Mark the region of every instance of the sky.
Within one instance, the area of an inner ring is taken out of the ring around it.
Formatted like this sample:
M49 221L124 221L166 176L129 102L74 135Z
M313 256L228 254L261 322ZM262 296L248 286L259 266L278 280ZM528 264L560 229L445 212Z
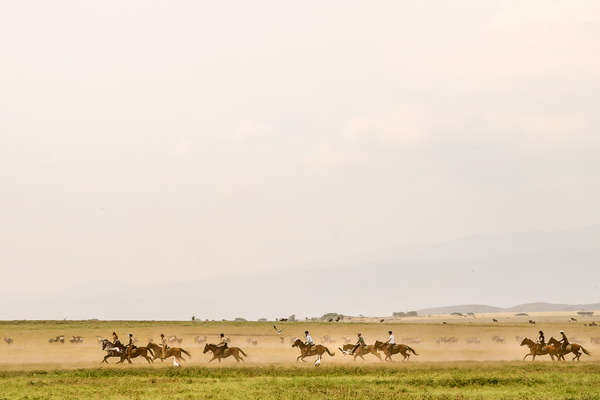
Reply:
M519 232L561 232L600 224L597 206L600 201L600 113L600 4L595 1L302 1L209 2L199 1L58 1L5 2L0 7L0 259L4 283L2 298L12 311L0 317L58 318L67 315L110 318L116 314L109 310L89 312L76 300L81 292L111 294L115 285L139 293L141 287L178 287L184 282L198 285L256 278L279 285L281 278L308 271L349 271L358 266L393 265L405 252L480 235L491 237ZM545 301L551 294L542 287L494 299L499 306L510 306L521 300ZM465 298L433 293L425 299L402 300L414 308L452 304ZM205 316L231 317L242 299L231 293ZM42 303L70 298L58 316L40 309ZM557 301L578 303L595 299L568 289ZM280 312L261 291L254 300L265 303L259 314ZM331 311L325 298L309 312ZM474 304L487 299L474 291L469 297ZM158 318L175 317L164 309ZM472 283L491 279L484 273ZM544 265L529 265L542 272Z

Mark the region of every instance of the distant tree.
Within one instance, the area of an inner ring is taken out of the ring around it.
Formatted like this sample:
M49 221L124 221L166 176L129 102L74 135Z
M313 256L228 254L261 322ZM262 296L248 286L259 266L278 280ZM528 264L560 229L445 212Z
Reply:
M262 318L258 319L259 322L263 322L267 321L267 318Z
M288 317L288 321L292 322L296 321L296 317L295 314L293 314Z
M333 313L327 313L321 316L320 319L322 320L329 321L330 319L337 320L343 319L343 315L338 313Z
M238 317L233 320L235 321L241 322L245 322L248 321L244 318Z

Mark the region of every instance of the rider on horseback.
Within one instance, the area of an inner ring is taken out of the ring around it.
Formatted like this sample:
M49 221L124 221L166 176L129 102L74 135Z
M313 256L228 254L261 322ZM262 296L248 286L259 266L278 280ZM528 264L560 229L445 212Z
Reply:
M308 346L306 351L310 351L310 349L313 345L314 347L314 342L311 336L310 335L308 330L307 330L303 333L305 333L305 345Z
M220 350L222 354L228 346L228 342L231 340L222 333L220 333L219 338L220 338L220 342L216 345L219 350Z
M395 338L391 330L389 332L388 330L389 337L387 341L385 343L389 345L390 348L393 348L395 344Z
M366 346L364 339L361 333L359 333L357 334L358 338L357 342L355 345L351 353L352 354L361 346Z
M162 358L166 358L167 350L168 346L167 341L165 337L164 333L161 333L161 343L162 347L161 350L161 354Z
M132 350L136 348L135 344L134 346L133 334L131 332L129 335L129 342L127 346L127 357L129 361L130 359Z
M568 338L566 336L564 330L561 330L560 333L562 337L559 343L561 343L561 349L563 352L566 351L566 348L569 344Z
M114 351L121 352L121 349L122 345L117 336L116 332L113 332L112 335L113 341L112 345L114 346L108 349L108 350L112 350Z
M545 339L543 331L540 330L539 332L538 343L540 351L542 350L545 345Z

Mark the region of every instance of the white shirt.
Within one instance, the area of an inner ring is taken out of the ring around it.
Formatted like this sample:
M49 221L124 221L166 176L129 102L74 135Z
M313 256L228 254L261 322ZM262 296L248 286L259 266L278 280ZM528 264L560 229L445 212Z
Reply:
M310 335L306 335L306 343L310 344L314 344L312 337Z
M393 334L389 336L389 338L388 343L391 344L395 344L395 338Z

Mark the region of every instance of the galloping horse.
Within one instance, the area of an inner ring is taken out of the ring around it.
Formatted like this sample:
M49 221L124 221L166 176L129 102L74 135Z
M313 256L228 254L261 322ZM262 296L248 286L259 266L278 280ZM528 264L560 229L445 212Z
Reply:
M149 342L146 347L150 349L154 352L153 361L160 357L162 362L165 358L174 357L178 361L182 361L186 360L182 357L182 353L186 355L191 358L191 354L182 348L176 347L168 347L166 350L166 354L164 358L162 352L162 347L155 343Z
M247 354L243 350L238 347L225 347L227 348L220 347L214 344L206 344L203 353L207 353L210 350L213 354L213 358L208 362L210 362L217 358L220 363L222 358L226 358L233 355L237 362L245 360L240 356L240 352L243 356L247 357Z
M532 355L532 361L536 360L535 359L536 355L549 355L554 362L554 356L559 357L558 349L552 344L548 344L542 347L539 344L528 338L524 338L520 345L522 346L527 345L530 352L524 356L523 360L525 360L528 356Z
M301 355L297 357L297 361L304 361L304 358L307 357L317 355L319 359L326 351L329 356L333 356L336 354L329 351L328 348L322 345L315 345L309 346L307 345L299 339L296 339L293 343L291 347L299 347Z
M355 361L358 356L363 360L365 360L363 356L366 355L371 354L377 357L381 361L383 361L381 357L378 352L378 349L373 345L368 345L364 346L359 346L356 350L353 355ZM354 349L355 345L353 344L345 344L338 349L344 354L348 355L352 355L351 351Z
M562 358L564 361L564 355L571 353L575 354L572 360L578 360L579 362L581 354L580 350L587 355L591 355L591 353L589 352L579 344L573 343L568 344L563 351L562 345L559 341L552 337L551 337L547 343L554 345L557 349L559 356L559 360Z
M126 346L121 344L117 346L118 350L110 349L116 346L107 339L102 340L102 350L107 351L107 354L102 361L104 363L108 363L107 359L113 357L117 357L121 359L116 363L123 363L126 358L128 362L131 363L131 361L127 356ZM155 356L154 355L151 349L144 347L137 347L131 350L131 358L135 358L139 356L144 357L149 364L153 361L149 356L148 358L148 352L151 356Z
M398 353L402 354L403 358L403 362L409 360L411 351L415 355L419 355L410 346L402 344L390 344L378 341L376 341L374 345L376 349L383 351L386 356L385 361L392 361L391 356Z

